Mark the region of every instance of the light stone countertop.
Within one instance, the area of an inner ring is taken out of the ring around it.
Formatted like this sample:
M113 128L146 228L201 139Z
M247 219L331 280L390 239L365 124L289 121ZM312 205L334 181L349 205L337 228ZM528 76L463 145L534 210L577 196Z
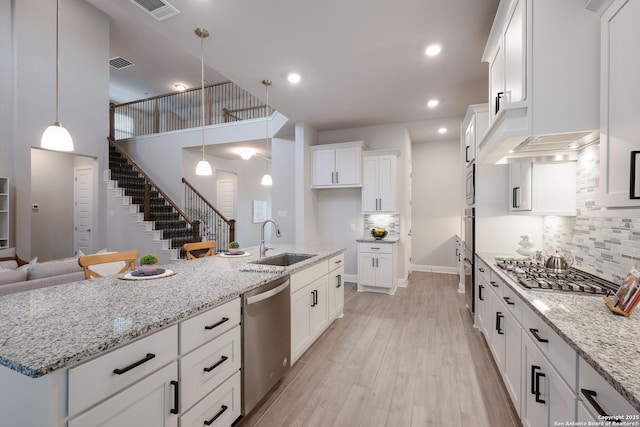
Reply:
M258 247L244 249L253 255L236 258L215 256L188 261L176 261L161 267L176 271L175 275L163 278L132 281L120 279L114 276L77 282L6 295L0 298L0 364L30 377L39 377L55 370L71 366L114 348L236 298L242 294L283 276L308 267L345 251L341 249L272 245L275 249L267 252L267 257L287 252L316 255L311 258L288 267L266 266L249 263L258 259Z
M636 311L629 317L613 314L607 307L601 296L590 296L582 294L571 294L555 292L527 290L516 283L514 279L495 265L494 254L478 254L479 257L503 279L505 283L519 295L526 305L538 315L561 337L591 366L640 413L640 313Z

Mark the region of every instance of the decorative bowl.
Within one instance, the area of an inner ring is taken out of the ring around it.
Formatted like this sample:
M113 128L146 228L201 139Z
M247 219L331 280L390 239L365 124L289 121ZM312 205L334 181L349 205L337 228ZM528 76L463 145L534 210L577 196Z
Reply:
M372 235L376 240L380 240L387 236L388 232L384 229L378 228L374 228L370 230Z
M239 248L229 248L228 252L231 254L237 254L241 252L241 249Z
M156 273L158 269L158 264L154 264L152 265L140 265L138 269L140 271L143 273L148 275Z

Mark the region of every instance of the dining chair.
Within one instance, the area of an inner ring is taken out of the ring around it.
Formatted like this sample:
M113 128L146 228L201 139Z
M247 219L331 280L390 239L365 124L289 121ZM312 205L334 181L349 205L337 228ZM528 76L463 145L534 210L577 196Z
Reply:
M129 270L133 271L137 270L135 264L139 254L137 250L131 250L127 251L102 253L98 254L86 255L79 257L78 261L79 265L83 267L86 279L102 277L106 275L123 273ZM109 273L103 268L105 264L109 264L111 268ZM102 268L97 268L99 266Z
M203 242L185 243L183 246L188 260L192 260L201 257L213 256L215 253L216 241L205 241ZM199 256L197 250L201 252L206 249L209 249L204 253Z

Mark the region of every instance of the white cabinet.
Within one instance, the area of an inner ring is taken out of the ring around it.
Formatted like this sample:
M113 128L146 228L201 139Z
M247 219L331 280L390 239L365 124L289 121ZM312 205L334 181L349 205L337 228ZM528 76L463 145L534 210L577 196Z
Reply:
M329 297L329 319L332 320L343 316L344 300L344 253L333 257L329 261L328 289Z
M83 413L69 420L68 427L92 427L98 425L108 427L177 427L178 401L176 397L177 389L177 363L173 362L169 365L140 381L118 394Z
M0 177L0 249L9 247L9 217L10 201L9 194L10 190L9 183L9 179L4 177Z
M510 171L509 180L510 184L509 205L511 211L530 211L531 209L532 172L532 163L512 163L510 166Z
M580 356L578 364L578 397L579 401L578 410L578 421L588 421L593 419L606 420L611 420L610 416L618 416L622 421L633 422L640 420L638 412L600 375Z
M461 127L462 139L464 142L464 150L462 154L464 161L467 166L476 159L476 149L477 145L484 135L488 125L488 104L477 104L468 106L466 114Z
M363 141L349 143L321 145L311 147L312 159L312 184L311 188L329 188L352 187L358 187L362 186L362 149Z
M362 159L363 165L362 206L363 213L394 213L396 209L397 173L397 153L387 154L377 154L378 152L365 152Z
M185 414L180 417L180 427L202 427L207 425L214 426L232 426L241 412L241 373L238 371L221 386L208 395Z
M509 207L512 212L525 211L539 215L564 215L575 216L576 212L576 162L536 163L524 162L510 163L510 180Z
M640 58L635 53L637 49L637 42L640 38L640 1L616 0L602 16L601 21L601 96L600 174L601 202L604 207L640 207L640 143L637 138L640 133L640 102L640 86L637 79L640 74Z
M489 127L478 149L477 161L494 164L505 157L517 157L518 152L510 153L524 142L537 143L537 138L562 135L564 139L549 138L554 143L567 142L562 147L565 153L571 152L568 145L600 128L598 95L600 52L598 42L600 35L599 16L584 8L584 1L530 0L501 0L491 30L482 59L488 66L488 100L490 110ZM631 47L630 36L626 45Z
M396 272L397 266L395 244L390 242L386 243L364 243L362 242L358 244L358 283L357 287L358 291L365 291L382 292L391 294L395 293L396 287Z
M302 354L328 325L328 277L325 275L309 284L291 295L291 364L295 363Z

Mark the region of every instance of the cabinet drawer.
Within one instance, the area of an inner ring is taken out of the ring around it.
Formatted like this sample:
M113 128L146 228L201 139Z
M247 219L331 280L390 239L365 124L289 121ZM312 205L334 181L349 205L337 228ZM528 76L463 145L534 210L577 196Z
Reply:
M337 255L329 259L328 263L329 265L329 271L332 271L344 265L344 253Z
M570 387L574 390L576 382L577 360L577 353L555 332L537 315L528 307L523 307L523 328L525 332L548 359L555 368Z
M329 273L329 264L326 260L320 262L305 269L291 274L290 279L290 292L291 294L303 288L312 282Z
M616 415L623 416L621 420L625 421L624 415L637 415L638 413L618 392L583 359L579 356L579 368L578 395L584 405L595 418L599 415L593 404L599 405L607 415ZM590 402L586 395L590 395L594 402ZM630 419L627 421L637 421L637 419ZM596 392L594 396L592 392ZM603 420L603 418L598 419Z
M172 326L120 348L86 363L70 369L68 373L69 401L69 417L77 414L90 406L114 394L146 376L175 359L177 355L177 326Z
M211 393L190 410L180 417L180 427L203 427L204 423L213 420L209 425L213 427L220 426L230 426L241 414L241 375L239 371L228 379L217 389Z
M388 243L358 243L358 250L361 252L382 253L386 253L391 254L393 250L393 245Z
M236 325L236 327L180 359L180 382L182 411L189 408L204 396L217 387L241 367L241 339L240 326Z
M522 308L524 304L522 300L510 287L503 283L502 290L502 300L514 317L517 322L521 324L522 322Z
M110 426L127 427L131 426L140 427L176 427L178 421L176 404L176 396L175 381L177 377L177 363L174 362L154 373L91 409L69 420L68 427L83 427Z
M497 296L501 301L503 296L504 290L507 286L502 279L497 276L493 271L490 271L490 276L488 281L489 287ZM487 277L484 274L483 277Z
M240 299L238 298L200 314L180 323L180 354L183 355L240 324Z
M491 269L482 261L478 258L476 258L477 264L477 273L479 276L484 278L487 284L492 280L491 277Z

